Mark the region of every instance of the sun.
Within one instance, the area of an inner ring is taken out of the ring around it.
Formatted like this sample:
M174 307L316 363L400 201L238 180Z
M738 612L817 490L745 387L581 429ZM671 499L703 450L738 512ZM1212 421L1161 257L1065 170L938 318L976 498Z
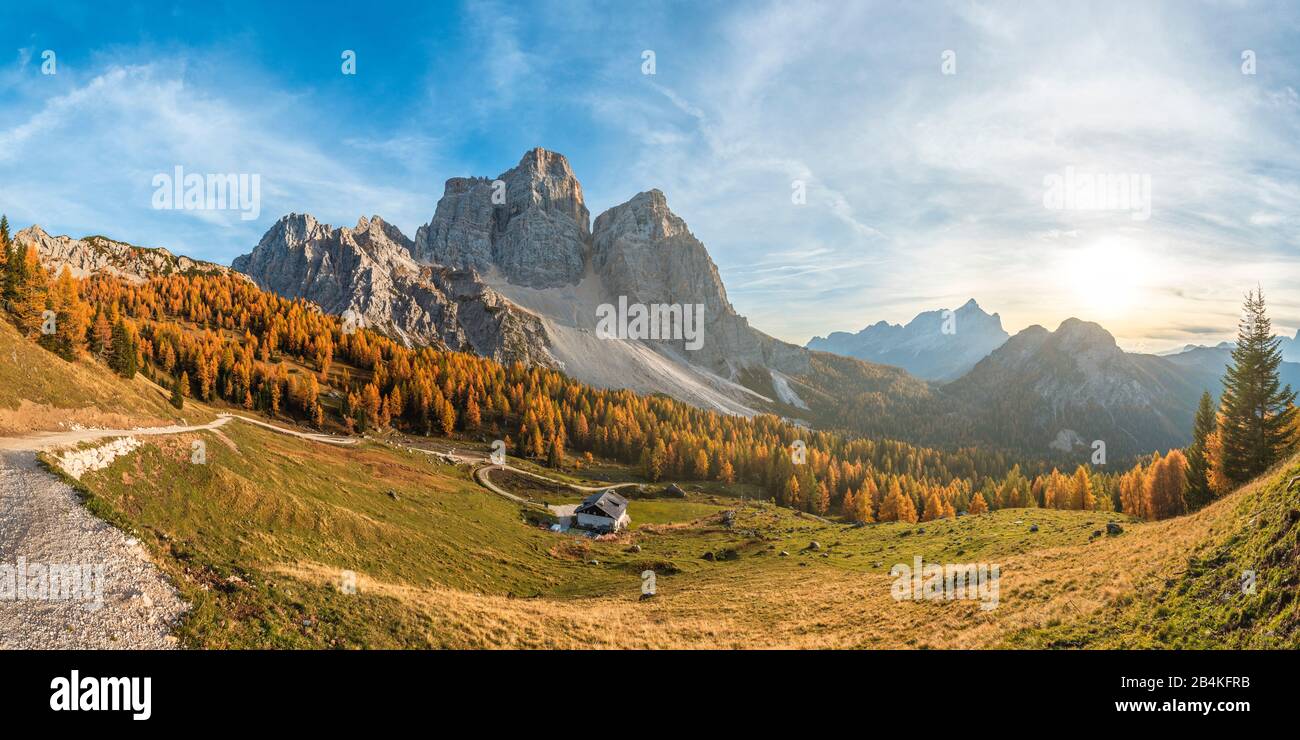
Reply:
M1139 245L1128 240L1105 239L1067 253L1062 263L1061 279L1072 295L1077 306L1089 314L1083 318L1101 318L1126 316L1140 305L1144 287L1148 284L1149 272L1147 257Z

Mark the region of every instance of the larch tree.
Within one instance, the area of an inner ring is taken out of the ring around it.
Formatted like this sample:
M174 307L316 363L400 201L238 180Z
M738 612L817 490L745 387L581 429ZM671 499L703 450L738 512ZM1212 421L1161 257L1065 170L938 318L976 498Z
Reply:
M1186 458L1180 450L1171 450L1167 455L1153 463L1146 477L1145 484L1146 510L1147 518L1155 520L1169 518L1183 513L1185 509L1182 491L1185 479Z

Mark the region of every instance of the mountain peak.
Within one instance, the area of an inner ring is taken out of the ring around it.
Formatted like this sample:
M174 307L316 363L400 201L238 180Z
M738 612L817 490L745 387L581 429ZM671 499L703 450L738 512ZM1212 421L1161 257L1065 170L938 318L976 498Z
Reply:
M50 238L50 236L39 224L32 224L32 225L15 233L14 238L15 241L23 241L29 239L33 240L41 238Z
M521 158L517 168L533 170L545 173L554 170L561 176L573 178L574 175L567 157L560 153L540 147L534 147L526 152Z
M487 272L495 268L510 282L540 289L578 283L585 272L590 216L584 202L582 189L566 158L561 154L538 147L527 151L517 165L492 180L485 177L449 178L432 220L417 230L413 255L422 262Z
M815 337L806 345L810 349L825 351L878 363L896 365L925 380L946 381L959 377L1008 339L998 316L985 313L973 298L949 314L947 309L926 311L918 314L905 325L891 324L882 320L868 326L855 334L836 332L827 337Z
M1113 335L1097 323L1072 317L1063 321L1054 333L1060 339L1083 343L1100 345L1106 347L1118 347Z

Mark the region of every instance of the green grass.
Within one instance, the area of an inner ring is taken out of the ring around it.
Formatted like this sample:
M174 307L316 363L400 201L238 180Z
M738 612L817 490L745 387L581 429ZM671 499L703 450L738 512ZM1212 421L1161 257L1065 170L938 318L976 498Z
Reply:
M211 419L210 415L191 407L180 413L168 404L166 392L141 377L128 381L115 375L103 364L87 358L72 363L23 338L6 317L0 317L0 409L18 410L24 401L71 412L88 412L98 415L81 417L83 422L98 423L133 420L162 420L169 423L180 415L191 421ZM53 413L33 413L29 419L13 419L9 425L15 432L52 428ZM67 416L59 420L72 420L79 417ZM7 425L0 418L0 429ZM108 418L104 415L114 415L122 418Z
M643 569L655 570L664 593L679 593L710 584L779 582L806 567L812 595L820 573L841 583L862 573L877 577L919 555L928 562L992 562L1041 549L1086 545L1114 514L1025 509L918 524L889 523L857 527L821 521L768 503L692 493L687 499L633 498L629 508L635 529L611 542L552 532L527 524L524 508L479 487L469 479L467 466L444 466L431 457L370 441L353 448L331 447L232 422L222 430L238 452L213 433L149 439L135 452L80 483L93 512L137 534L194 607L176 632L188 647L436 647L458 644L459 630L408 600L369 592L342 594L337 586L344 571L396 586L544 601L579 614L591 601L636 597ZM207 441L208 464L189 464L189 441L197 436ZM707 621L711 601L706 598L693 608ZM720 511L736 511L733 526L725 526Z
M1022 632L1014 637L1012 645L1030 647L1177 649L1295 649L1300 646L1300 518L1300 494L1286 491L1285 482L1300 472L1300 458L1293 458L1290 463L1260 481L1233 502L1227 528L1189 554L1184 567L1154 590L1123 597L1093 620ZM1243 589L1243 573L1255 571L1254 594Z
M344 596L335 589L283 575L283 568L307 564L335 572L354 571L382 581L421 587L439 586L491 595L568 597L598 595L635 587L640 569L663 560L667 572L693 567L697 548L721 547L727 537L701 529L687 537L661 536L639 554L627 552L627 543L604 543L527 526L519 506L472 484L464 467L441 465L431 458L370 442L350 449L322 445L233 422L221 430L240 449L237 453L211 432L148 440L139 450L79 483L95 513L142 538L195 607L178 632L187 645L215 647L414 646L430 645L429 626L392 599ZM642 502L647 520L678 521L717 511L718 507L678 501ZM189 463L189 440L205 439L207 465Z

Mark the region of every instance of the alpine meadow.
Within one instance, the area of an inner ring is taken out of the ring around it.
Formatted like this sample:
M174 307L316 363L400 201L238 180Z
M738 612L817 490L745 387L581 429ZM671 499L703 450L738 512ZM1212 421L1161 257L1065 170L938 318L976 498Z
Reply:
M386 650L979 650L968 665L1021 650L1063 677L1056 690L1175 702L1168 708L1078 702L1079 711L1250 712L1252 663L1205 665L1201 694L1162 659L1176 651L1272 651L1300 649L1300 195L1299 11L1288 3L952 3L376 3L177 5L164 13L75 4L6 10L10 53L0 77L0 648L63 661L95 649L122 656L124 678L50 661L50 712L94 710L165 722L182 664L157 662L165 651L238 651L249 695L271 694L272 670L293 651ZM1115 651L1113 670L1056 662L1074 650ZM339 680L357 692L381 664L338 664Z

